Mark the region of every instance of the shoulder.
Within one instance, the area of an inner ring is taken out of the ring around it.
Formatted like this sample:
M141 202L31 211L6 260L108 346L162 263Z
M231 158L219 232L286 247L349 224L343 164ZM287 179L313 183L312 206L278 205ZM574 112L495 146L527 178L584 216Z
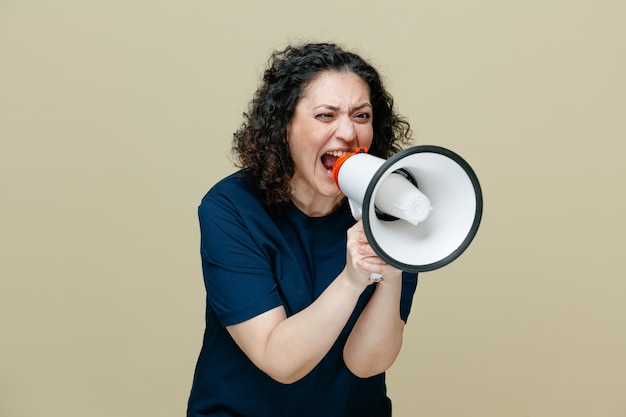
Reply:
M242 199L254 199L259 200L254 188L247 179L243 171L237 171L222 179L210 188L208 192L202 197L201 205L216 199L229 199L233 200Z
M216 234L223 233L225 237L254 235L258 239L260 235L275 234L277 217L272 210L265 206L255 186L251 184L242 171L238 171L224 178L217 183L204 195L198 208L198 215L202 232L207 236L215 237Z
M264 210L259 194L246 178L243 171L238 171L224 178L215 184L202 198L199 207L199 214L208 211L213 212L217 210L224 210L237 212L253 210L255 211Z

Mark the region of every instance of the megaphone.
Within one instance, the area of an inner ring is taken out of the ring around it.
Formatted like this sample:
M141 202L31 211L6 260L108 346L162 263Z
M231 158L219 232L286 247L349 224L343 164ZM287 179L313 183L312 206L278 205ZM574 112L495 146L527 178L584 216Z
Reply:
M387 263L401 270L412 272L431 271L445 266L460 256L471 243L479 228L483 208L482 191L476 175L470 166L462 157L448 149L430 145L422 145L405 149L386 160L367 153L367 148L358 148L352 153L341 156L334 164L333 175L336 184L348 199L353 218L363 221L364 230L370 245L378 256Z

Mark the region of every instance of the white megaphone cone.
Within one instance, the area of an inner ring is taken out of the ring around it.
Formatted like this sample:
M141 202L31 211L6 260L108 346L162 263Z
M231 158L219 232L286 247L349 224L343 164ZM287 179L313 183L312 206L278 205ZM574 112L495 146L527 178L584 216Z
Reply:
M477 179L471 168L461 157L446 149L434 146L417 146L404 150L386 160L368 154L366 148L358 148L352 153L339 158L333 168L334 181L348 199L354 219L362 219L367 239L377 255L386 262L400 269L417 272L432 270L443 266L455 259L464 251L476 234L482 214L482 193Z
M374 205L380 212L406 221L415 225L427 218L432 208L428 199L405 174L392 172L381 181L380 189L376 196ZM368 154L366 148L357 148L353 153L344 155L338 159L333 168L336 183L348 199L353 216L359 221L362 216L362 204L364 200L369 182L363 181L364 178L372 178L386 160ZM338 175L341 169L342 175Z

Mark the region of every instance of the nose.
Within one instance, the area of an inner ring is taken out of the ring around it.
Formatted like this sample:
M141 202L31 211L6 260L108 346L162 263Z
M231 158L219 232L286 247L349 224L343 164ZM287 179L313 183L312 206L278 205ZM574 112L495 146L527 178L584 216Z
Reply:
M354 123L355 123L350 117L346 116L340 117L337 121L337 128L335 132L335 136L339 139L346 142L351 142L355 140L357 135L356 130Z

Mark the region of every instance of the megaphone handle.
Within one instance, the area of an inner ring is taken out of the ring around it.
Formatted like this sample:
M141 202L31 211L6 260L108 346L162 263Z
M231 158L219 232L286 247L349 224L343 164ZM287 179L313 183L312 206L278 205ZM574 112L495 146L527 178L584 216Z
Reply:
M350 206L351 212L356 221L361 220L362 216L362 209L361 205L357 203L350 199L348 199L349 204Z

